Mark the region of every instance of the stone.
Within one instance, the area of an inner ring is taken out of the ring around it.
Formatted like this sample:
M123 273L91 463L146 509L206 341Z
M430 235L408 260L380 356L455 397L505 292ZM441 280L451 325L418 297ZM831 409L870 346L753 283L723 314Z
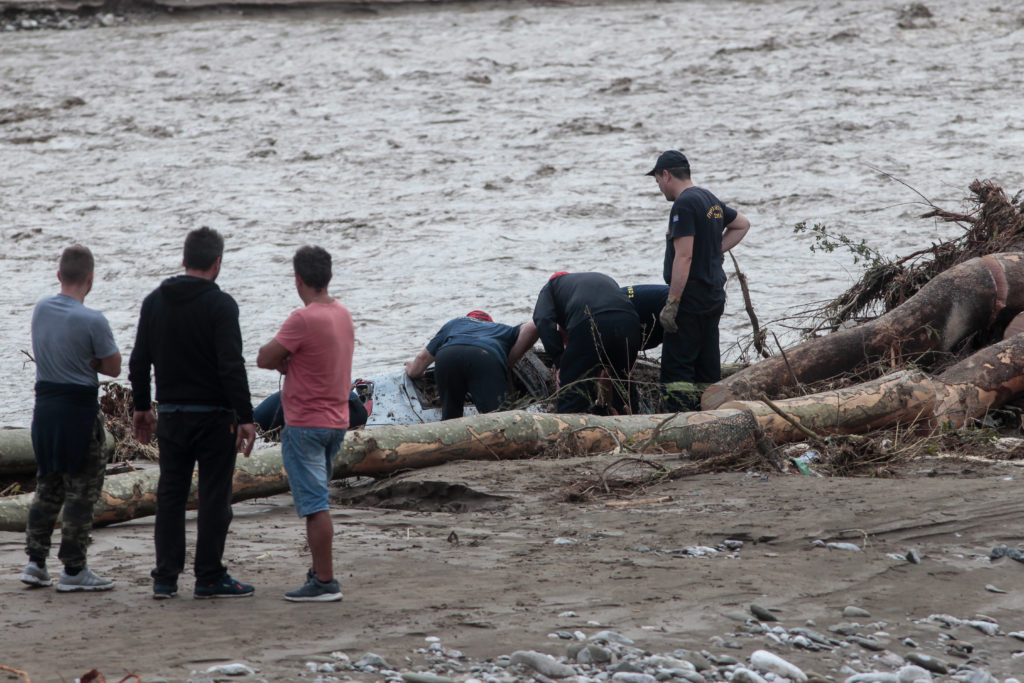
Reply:
M511 662L530 668L548 677L557 679L566 678L575 675L576 671L572 667L559 662L549 655L533 651L516 651L511 656Z
M749 607L751 613L757 618L762 621L777 621L778 619L771 611L766 608L755 603L752 603Z
M871 614L867 610L854 606L848 606L843 609L843 618L870 618Z
M633 672L626 672L617 672L612 676L612 680L621 683L658 683L656 678L647 673Z
M766 679L765 679L755 672L745 668L736 668L733 672L731 683L767 683Z
M588 664L592 663L597 664L605 664L611 662L613 658L612 652L605 648L592 644L587 644L582 647L576 658L577 662Z
M698 652L682 649L677 649L671 654L674 656L693 665L698 672L705 671L711 668L712 664L705 656Z
M868 672L851 676L845 679L844 683L900 683L895 673L884 672Z
M926 670L916 665L906 665L898 670L897 675L900 683L931 683L932 678L930 673Z
M906 654L905 659L910 663L915 664L933 673L944 675L948 673L948 668L946 664L940 660L932 656L916 652Z
M625 636L613 631L607 630L603 630L589 637L589 640L594 641L600 641L602 640L609 643L615 643L625 645L633 645L634 641Z
M390 668L386 661L381 657L373 653L367 653L353 665L358 668L363 668L369 666L381 668Z
M827 549L840 550L857 552L861 552L861 548L854 543L844 542L829 542L825 544Z
M402 679L408 683L455 683L453 679L443 676L430 673L411 672L401 673Z
M857 644L866 649L873 651L881 651L885 649L876 639L855 635L851 635L847 638L849 642Z
M775 654L762 650L757 650L750 655L750 663L752 668L763 673L773 673L778 676L782 676L798 683L806 683L807 679L806 675L801 669Z
M696 667L691 662L662 655L655 655L647 658L646 663L650 666L671 670L680 670L695 671Z

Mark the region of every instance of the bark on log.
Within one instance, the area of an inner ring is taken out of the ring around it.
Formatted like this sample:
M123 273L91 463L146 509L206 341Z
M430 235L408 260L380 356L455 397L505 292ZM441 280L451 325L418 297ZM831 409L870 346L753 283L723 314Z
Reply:
M698 458L756 448L758 428L753 416L744 411L724 410L672 415L652 415L609 417L543 414L514 411L469 417L450 421L407 426L391 426L355 431L347 436L335 461L335 479L355 475L380 475L462 459L512 459L532 457L571 433L574 437L574 448L583 453L596 453L627 445L689 453ZM155 513L157 470L152 469L107 477L95 512L94 525L101 526ZM234 480L234 501L279 494L289 490L282 463L280 447L256 451L249 459L238 459ZM32 494L0 498L0 531L24 531ZM189 505L194 507L196 486L194 481Z
M905 303L873 321L806 342L785 351L784 355L765 360L710 386L702 396L702 408L715 409L735 400L752 400L764 395L774 398L785 388L835 377L858 366L891 357L900 359L932 351L949 351L970 334L990 327L997 321L1007 321L1024 309L1024 253L1014 252L976 258L954 267L937 276Z
M357 431L347 438L336 461L336 474L380 475L406 469L426 467L452 460L479 459L505 460L532 457L555 443L561 436L574 433L580 453L593 453L605 451L621 446L646 444L670 451L686 452L696 458L753 448L756 443L754 422L742 412L725 410L671 415L645 415L606 417L577 414L547 414L513 411L481 415L438 423Z
M846 389L775 401L776 405L803 426L821 435L861 433L898 424L919 424L931 428L947 424L957 428L964 427L968 420L981 417L989 410L1024 392L1024 334L1018 334L982 350L933 378L918 371L902 371ZM766 434L776 443L803 440L805 435L761 401L729 401L721 409L747 410L754 416Z
M937 398L933 380L920 371L901 371L869 382L840 390L775 401L778 407L804 427L822 436L837 434L854 434L899 424L908 424L932 418ZM805 440L808 436L761 401L728 401L721 409L747 410L753 415L767 435L777 443Z
M21 474L34 474L37 469L34 452L31 440L31 429L6 429L0 431L0 475ZM106 457L109 461L114 449L114 439L107 431L105 446Z

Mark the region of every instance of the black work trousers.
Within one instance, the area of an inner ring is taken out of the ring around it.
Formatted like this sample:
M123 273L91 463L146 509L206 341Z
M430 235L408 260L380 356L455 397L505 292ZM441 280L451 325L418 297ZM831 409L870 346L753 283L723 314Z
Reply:
M479 413L492 412L508 405L508 372L504 362L486 349L471 345L450 344L442 347L435 357L435 377L442 406L442 420L463 417L465 396L468 392Z
M236 423L233 413L218 410L210 412L176 412L159 413L157 432L160 460L155 529L156 566L151 575L156 583L176 584L178 576L184 569L186 537L185 513L193 478L193 472L198 464L198 511L194 574L197 582L209 583L218 581L226 572L222 560L226 537L232 517L232 484L236 455Z
M700 411L700 399L707 386L721 379L719 336L719 324L724 308L724 302L705 311L694 313L682 310L677 314L676 320L679 330L674 334L665 333L663 340L660 377L668 410L672 412Z
M597 375L603 368L611 381L609 404L618 414L634 414L637 409L637 393L635 385L629 378L642 342L642 334L639 320L635 314L609 312L598 314L584 324L579 325L568 331L568 341L561 359L559 374L560 386L557 401L557 413L577 413L592 412L598 397Z

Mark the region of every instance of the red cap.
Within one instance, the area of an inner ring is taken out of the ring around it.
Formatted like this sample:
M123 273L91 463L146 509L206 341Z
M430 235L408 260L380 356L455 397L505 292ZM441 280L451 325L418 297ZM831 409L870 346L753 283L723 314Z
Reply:
M563 275L569 274L569 272L567 271L560 271L554 273L549 277L549 281Z
M492 318L489 314L484 311L480 310L473 310L466 314L466 317L468 317L489 322L493 322Z

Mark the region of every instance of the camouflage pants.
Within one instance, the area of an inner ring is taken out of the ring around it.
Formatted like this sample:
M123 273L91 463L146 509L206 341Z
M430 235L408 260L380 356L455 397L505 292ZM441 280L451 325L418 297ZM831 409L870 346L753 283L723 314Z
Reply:
M35 496L29 509L26 548L29 558L38 561L47 559L50 551L52 534L62 507L61 526L61 541L58 557L65 566L74 569L84 567L86 563L86 551L92 526L94 506L102 489L106 464L104 449L105 437L103 413L98 413L86 457L80 471L74 474L58 472L49 473L38 478Z

